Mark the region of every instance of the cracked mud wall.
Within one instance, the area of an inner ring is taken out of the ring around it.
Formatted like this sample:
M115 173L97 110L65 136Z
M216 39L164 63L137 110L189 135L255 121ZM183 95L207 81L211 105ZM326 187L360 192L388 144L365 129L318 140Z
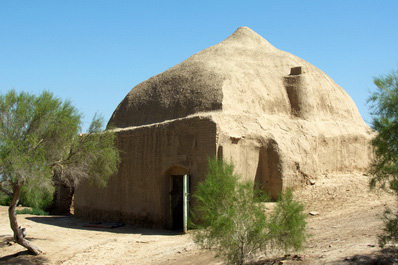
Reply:
M282 154L276 142L272 139L265 139L262 137L258 137L257 139L239 138L235 136L228 136L228 134L224 134L219 136L218 150L222 150L224 160L234 163L235 168L235 172L240 176L242 181L250 181L263 190L274 199L276 199L282 190L284 185L282 177L285 171L281 156Z
M118 173L110 178L108 185L104 188L98 188L84 183L76 190L75 199L75 215L94 221L116 221L133 224L158 227L168 227L170 223L170 170L177 168L187 169L193 186L207 174L207 160L209 156L214 156L216 152L215 136L216 132L216 126L212 119L196 117L147 126L133 127L117 131L117 140L121 153L121 162Z
M340 123L330 122L306 123L305 127L300 125L301 121L285 120L281 117L276 127L272 120L266 121L269 126L268 130L255 134L251 131L244 132L242 128L223 130L218 137L218 149L222 151L223 158L234 163L236 171L244 180L249 180L258 185L274 199L287 187L298 188L309 183L310 179L318 179L329 173L339 174L359 172L366 172L371 159L372 151L369 141L372 135L370 130L366 133L358 133L357 128Z

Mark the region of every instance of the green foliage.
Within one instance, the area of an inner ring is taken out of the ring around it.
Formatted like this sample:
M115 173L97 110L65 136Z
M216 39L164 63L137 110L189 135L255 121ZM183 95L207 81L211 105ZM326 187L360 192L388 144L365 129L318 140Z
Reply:
M119 152L115 145L116 137L114 132L110 130L106 131L102 131L103 123L103 118L95 115L92 121L87 134L81 134L76 137L74 137L68 153L61 163L55 165L57 180L61 180L63 183L73 187L79 184L79 182L85 179L89 179L94 184L101 186L105 186L110 176L116 172L120 161Z
M48 206L54 191L53 185L59 182L68 184L72 187L77 186L81 180L88 179L99 185L104 186L109 176L116 171L119 161L119 152L115 145L115 135L113 131L102 131L103 119L95 115L87 134L79 134L81 127L81 114L67 101L63 101L55 97L50 92L44 92L37 96L27 93L18 93L13 90L4 95L0 95L0 190L10 196L14 193L15 187L23 187L21 195L21 202L32 207L41 208Z
M19 204L21 205L39 209L46 209L52 202L53 198L53 194L54 188L51 186L49 186L49 189L44 189L40 186L36 186L29 184L25 184L22 188L21 196ZM0 191L0 205L9 206L11 201L11 197L3 192Z
M21 197L27 203L36 207L43 207L47 205L53 191L53 185L67 184L74 188L81 181L92 176L99 185L104 185L111 174L116 171L119 158L119 154L115 144L114 132L101 132L102 118L95 117L91 124L89 133L84 135L79 134L81 127L81 116L69 101L63 101L54 97L50 92L44 92L37 96L23 92L18 94L13 90L4 95L0 95L0 190L11 198L9 210L10 225L14 233L14 237L18 243L25 247L34 254L39 254L40 250L35 247L25 239L22 239L21 230L18 226L15 209Z
M398 71L394 71L389 74L373 80L378 90L372 94L368 100L371 104L372 113L373 117L372 122L372 127L378 132L377 136L373 139L372 144L375 155L370 170L370 172L373 177L370 183L372 188L378 185L383 188L389 188L398 193Z
M372 141L372 145L374 149L374 157L369 171L372 177L370 183L371 188L379 187L383 189L389 189L393 191L398 195L398 71L392 71L390 74L374 79L374 82L377 88L376 92L372 93L368 101L371 105L372 113L372 127L377 131L377 135ZM379 237L379 244L383 247L389 243L398 243L398 213L387 208L383 214L384 224L383 232Z
M35 208L25 208L21 210L16 210L16 214L25 214L34 215L47 216L48 214L49 213L41 209Z
M196 201L192 216L195 221L195 230L193 234L194 241L202 248L213 249L230 264L242 264L249 259L260 253L264 254L270 249L288 250L301 248L305 240L305 231L306 223L302 205L294 201L290 190L283 195L272 214L267 216L262 201L266 200L266 196L259 190L253 189L253 183L247 182L239 182L238 177L234 172L234 165L212 158L209 162L209 170L207 178L197 186L197 189L193 196Z
M40 185L31 184L32 180L35 180L33 179L32 179L23 186L22 189L20 203L21 205L31 207L35 209L40 209L44 210L45 209L50 205L52 204L53 199L54 187L52 186L43 187Z
M232 204L233 199L238 177L233 172L234 168L232 164L225 163L221 160L211 159L209 162L209 171L205 181L198 184L196 191L192 197L198 201L192 214L195 218L196 214L201 220L200 226L207 227L219 220L219 219L223 214L224 208Z
M274 211L270 217L270 228L274 237L273 244L286 251L290 249L300 249L306 241L306 235L304 232L306 228L306 221L305 223L306 216L304 213L304 206L300 203L294 200L292 191L289 188L280 198Z
M386 208L386 209L383 214L383 218L384 224L383 232L379 235L379 243L380 247L384 247L389 243L397 243L398 241L398 212L393 212L390 208Z
M43 92L40 96L36 96L26 93L17 94L15 91L11 91L5 95L0 95L0 171L2 187L11 191L13 186L31 182L45 186L51 182L52 174L52 163L60 160L66 151L64 147L69 145L79 129L80 123L80 115L74 107L67 101L63 102L55 97L50 92Z
M11 200L10 196L9 196L3 192L0 191L0 205L5 206L9 206L11 201Z

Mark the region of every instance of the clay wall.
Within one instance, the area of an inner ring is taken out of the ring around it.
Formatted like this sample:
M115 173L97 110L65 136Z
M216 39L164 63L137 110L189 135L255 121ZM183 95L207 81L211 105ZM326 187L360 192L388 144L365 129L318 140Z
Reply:
M207 157L216 155L216 125L210 118L194 117L146 126L127 128L117 132L117 138L118 146L121 152L121 162L118 173L110 178L107 187L101 188L84 183L77 188L75 195L75 215L94 221L117 221L132 224L136 224L155 227L171 227L170 199L171 175L179 175L187 173L191 176L191 186L195 186L207 173Z
M337 174L341 173L366 172L369 165L372 153L371 147L369 143L371 137L367 134L358 134L342 133L338 135L330 135L319 132L321 135L296 135L292 137L278 137L265 139L260 136L251 138L228 136L228 134L220 135L218 143L218 150L222 150L222 155L223 159L233 162L237 173L245 180L252 181L265 191L275 200L282 190L288 187L297 187L309 184L309 180L321 179L326 174L330 173Z
M283 174L282 161L280 151L276 142L272 140L263 142L258 139L238 139L232 136L228 141L228 137L224 137L224 141L220 141L218 148L223 150L223 159L233 163L235 167L235 172L245 181L252 181L253 185L257 185L261 188L274 199L276 199L282 190L283 185L282 180Z

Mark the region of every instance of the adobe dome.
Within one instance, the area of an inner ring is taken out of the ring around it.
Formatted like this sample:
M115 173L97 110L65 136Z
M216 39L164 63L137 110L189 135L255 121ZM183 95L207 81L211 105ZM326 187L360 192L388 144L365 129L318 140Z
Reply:
M193 189L206 177L209 156L233 162L237 174L243 180L250 181L275 199L287 188L299 188L305 185L311 185L311 180L321 180L330 174L343 174L366 171L371 161L372 151L370 142L375 133L363 121L354 103L347 93L320 70L298 57L277 49L250 29L243 27L222 42L192 56L183 62L133 88L117 108L109 122L116 127L117 144L121 151L121 162L118 173L111 177L106 188L101 189L88 185L80 186L75 193L75 214L81 217L138 224L155 224L173 228L183 211L182 208L176 209L171 202L173 187L182 186L182 174L190 175L190 184Z
M226 114L237 115L247 115L252 117L266 115L284 115L307 120L349 120L355 123L363 123L359 113L354 103L347 93L324 73L309 63L289 53L277 49L259 35L247 27L241 27L225 40L196 54L179 64L141 83L132 89L119 105L108 123L119 128L149 124L185 117L196 113L220 111Z

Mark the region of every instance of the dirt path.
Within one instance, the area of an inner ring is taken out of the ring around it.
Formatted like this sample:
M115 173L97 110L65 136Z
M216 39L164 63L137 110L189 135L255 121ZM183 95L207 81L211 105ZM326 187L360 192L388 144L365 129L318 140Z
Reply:
M5 264L162 264L170 265L185 264L223 264L220 260L213 257L212 253L201 251L194 244L188 235L179 235L167 230L138 229L128 226L111 229L91 228L83 227L84 221L71 217L42 217L26 215L19 216L20 224L27 228L27 237L31 240L47 254L41 257L30 256L18 245L7 246L7 242L11 236L11 231L9 227L6 207L0 207L0 263ZM306 204L306 211L315 211L320 214L308 217L308 231L311 235L305 250L300 253L290 253L299 255L304 260L298 261L287 258L287 264L369 264L380 255L384 257L389 255L381 252L377 245L377 235L380 231L382 223L377 215L382 213L385 205L394 205L395 201L393 195L368 193L367 178L361 175L346 175L344 176L328 176L321 180L315 180L315 185L310 185L295 195Z
M395 206L395 198L392 194L369 192L368 187L368 177L361 175L341 175L339 176L327 176L321 180L317 181L315 185L308 187L296 195L305 203L308 212L313 211L318 212L319 215L308 217L308 231L311 235L308 241L307 248L303 253L306 257L308 264L363 264L368 261L371 262L380 252L377 241L377 236L380 232L383 225L382 221L380 217L384 210L386 205Z

